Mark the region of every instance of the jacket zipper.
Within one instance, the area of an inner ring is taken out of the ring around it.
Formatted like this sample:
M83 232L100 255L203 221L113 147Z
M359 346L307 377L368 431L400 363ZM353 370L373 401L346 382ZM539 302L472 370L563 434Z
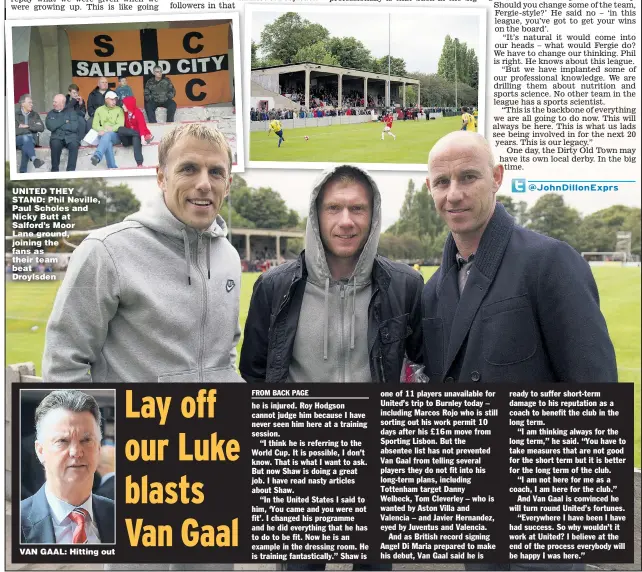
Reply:
M198 370L199 374L199 382L202 383L204 374L203 359L204 349L205 327L207 312L207 282L200 266L200 253L202 242L202 235L198 234L197 240L196 261L196 266L202 281L203 290L202 299L203 306L201 324L199 344Z
M384 368L383 364L382 353L381 349L379 349L378 356L377 355L378 358L380 370L381 379L383 383L386 383L386 380Z
M379 341L376 341L379 345L376 356L379 368L380 380L382 383L386 383L385 370L384 370L381 345ZM374 310L374 314L377 327L377 337L379 333L379 324L380 320L379 311L379 307L375 304ZM378 287L373 294L372 299L373 301L379 290Z

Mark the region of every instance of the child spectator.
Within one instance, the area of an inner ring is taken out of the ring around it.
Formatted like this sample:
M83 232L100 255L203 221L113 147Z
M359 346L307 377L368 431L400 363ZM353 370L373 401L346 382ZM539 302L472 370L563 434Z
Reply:
M143 167L142 141L144 138L145 143L150 143L154 138L147 126L144 115L141 110L137 108L137 103L134 96L128 96L123 98L123 109L125 116L125 126L118 129L118 135L124 147L133 146L134 150L134 156L138 167Z

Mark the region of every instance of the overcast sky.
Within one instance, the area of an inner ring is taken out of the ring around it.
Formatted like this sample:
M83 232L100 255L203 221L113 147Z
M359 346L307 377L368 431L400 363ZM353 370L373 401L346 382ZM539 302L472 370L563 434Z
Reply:
M289 208L293 209L303 216L307 216L310 192L320 172L315 170L292 170L250 169L241 175L251 187L269 187L280 193ZM379 172L372 172L373 178L381 191L383 220L382 225L384 230L394 223L398 218L408 184L408 180L412 178L419 189L425 181L425 174L416 172ZM640 207L641 197L634 185L626 185L626 191L618 193L602 193L572 192L562 193L566 204L575 208L584 215L617 204ZM124 183L130 186L143 205L153 192L159 192L155 179L146 177L129 177L131 178L114 180L114 184ZM512 194L514 201L525 200L531 207L542 193ZM511 195L510 183L511 175L506 172L503 186L499 193ZM222 214L227 218L227 213Z
M480 39L479 34L482 23L477 15L453 15L427 10L409 12L406 8L391 12L390 26L391 32L391 56L405 59L407 72L436 73L445 37L449 34L473 48L480 60ZM318 8L312 12L300 10L300 5L298 9L301 16L328 29L331 37L353 37L362 42L371 52L373 56L380 58L388 55L388 11L373 13L360 10L356 13L348 8L343 8L343 15L339 17L339 8L333 8L331 12L319 12ZM252 19L252 39L258 44L264 26L276 20L284 12L272 12L254 11Z

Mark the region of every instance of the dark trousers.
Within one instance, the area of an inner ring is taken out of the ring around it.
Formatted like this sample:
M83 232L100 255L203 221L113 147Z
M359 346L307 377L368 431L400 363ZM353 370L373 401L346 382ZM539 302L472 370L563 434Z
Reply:
M117 132L123 146L126 147L133 146L134 155L137 165L143 165L142 143L140 134L136 131L132 129L124 127L120 127Z
M52 163L52 172L59 172L60 160L63 148L68 148L68 158L66 171L75 171L79 146L79 141L67 142L60 139L50 139L50 144Z
M167 109L167 117L166 122L173 122L175 114L177 107L175 102L171 99L162 103L158 103L151 101L146 101L144 105L147 116L147 121L150 123L157 123L155 111L158 107L163 107Z
M28 165L30 160L35 157L35 144L33 136L29 134L24 134L16 136L16 147L22 151L22 156L19 171L21 173L26 173Z

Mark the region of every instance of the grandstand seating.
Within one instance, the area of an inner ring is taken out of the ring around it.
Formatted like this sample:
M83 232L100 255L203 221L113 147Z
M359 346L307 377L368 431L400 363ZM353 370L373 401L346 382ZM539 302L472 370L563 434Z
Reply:
M179 107L175 113L175 123L165 123L166 111L163 107L156 110L156 116L159 123L147 125L155 138L150 145L143 145L144 168L154 169L158 163L158 145L164 133L177 123L205 122L221 130L226 137L232 149L235 164L236 164L237 146L236 116L232 107L214 106L203 106L199 107ZM29 163L28 172L36 174L51 171L51 153L49 145L50 131L46 130L40 134L40 146L36 148L36 156L46 163L38 169L34 168L33 164ZM95 146L81 146L78 155L76 171L83 171L108 172L104 160L96 166L91 164L91 158L95 150ZM116 162L119 170L137 169L132 148L115 145L114 149ZM63 149L60 165L60 172L65 170L68 155L67 151ZM44 122L47 113L40 113ZM18 151L18 162L20 159L20 151Z

